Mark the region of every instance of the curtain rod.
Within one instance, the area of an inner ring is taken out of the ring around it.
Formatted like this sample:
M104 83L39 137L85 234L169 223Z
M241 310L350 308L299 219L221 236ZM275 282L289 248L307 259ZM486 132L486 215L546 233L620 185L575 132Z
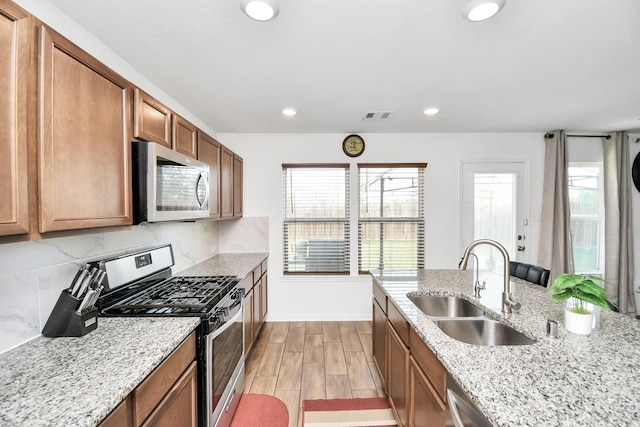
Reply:
M588 138L597 137L602 138L609 139L612 137L609 135L571 135L568 134L565 136L570 137L584 137ZM551 133L546 133L544 137L547 139L549 139L553 137L553 134Z

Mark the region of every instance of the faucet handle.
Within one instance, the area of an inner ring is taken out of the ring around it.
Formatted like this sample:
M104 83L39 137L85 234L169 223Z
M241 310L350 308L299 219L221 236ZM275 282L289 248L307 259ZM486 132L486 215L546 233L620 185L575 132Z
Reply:
M514 301L512 294L508 294L506 298L505 299L505 304L509 306L513 310L518 312L521 308L521 303Z
M486 289L486 281L483 281L481 285L478 279L475 283L474 286L474 297L477 298L481 298L480 291Z

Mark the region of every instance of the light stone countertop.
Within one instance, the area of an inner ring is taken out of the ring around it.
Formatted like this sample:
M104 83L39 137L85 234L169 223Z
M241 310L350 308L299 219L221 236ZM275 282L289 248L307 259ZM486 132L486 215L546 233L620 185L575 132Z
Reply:
M220 275L230 275L243 279L249 275L258 265L268 257L268 253L226 253L216 255L202 262L174 274L176 276L197 276Z
M195 317L167 318L98 318L98 328L82 337L36 338L8 352L0 354L0 423L3 427L16 426L47 426L96 426L184 340L200 324L200 319Z
M473 274L471 270L416 270L409 272L373 272L372 276L383 288L390 300L398 307L413 328L435 354L453 378L494 426L640 426L640 320L596 308L596 328L590 336L580 336L569 333L564 329L563 303L551 303L546 289L512 277L511 284L514 299L523 304L520 312L506 316L500 315L501 297L503 283L501 275L490 278L480 300L474 300L472 290ZM531 345L481 347L460 342L446 335L406 297L408 293L461 296L489 311L491 316L503 321L538 342ZM559 338L553 339L546 336L546 319L558 320Z
M97 425L167 357L200 323L199 317L137 317L133 318L99 317L97 329L82 337L37 338L0 355L0 427L45 427L62 426L92 427ZM267 257L268 253L219 254L173 275L181 276L232 275L244 279Z

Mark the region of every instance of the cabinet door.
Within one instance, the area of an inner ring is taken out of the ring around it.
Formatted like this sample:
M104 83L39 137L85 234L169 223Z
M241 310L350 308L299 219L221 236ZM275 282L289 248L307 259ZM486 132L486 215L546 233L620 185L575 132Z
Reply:
M210 167L210 174L209 185L210 183L209 214L210 218L219 218L220 214L220 166L221 144L213 138L201 131L198 131L198 160L207 163Z
M258 335L262 324L260 316L261 310L261 300L260 296L262 292L262 281L258 280L254 286L253 290L254 292L253 322L254 340Z
M233 206L233 181L234 175L233 171L234 161L233 152L222 145L221 155L220 172L221 173L220 178L220 202L221 200L220 210L222 218L229 218L233 216L234 209Z
M418 365L413 357L410 357L410 394L411 398L409 416L409 427L421 427L426 426L441 427L445 427L446 411L446 406L437 395L436 391Z
M0 219L0 236L28 233L29 229L28 202L27 129L27 77L29 66L29 19L26 13L9 1L0 0L0 94L0 154Z
M387 389L389 400L394 411L400 426L408 426L408 414L409 404L408 400L409 370L409 350L389 322L387 325L387 336L388 350L387 354L388 360L388 368Z
M247 358L252 347L254 340L253 327L253 323L254 297L254 293L252 288L245 294L244 301L243 313L244 325L244 343L246 356Z
M146 93L135 87L134 92L134 137L147 141L155 142L168 148L172 148L171 141L171 111L165 106Z
M372 334L372 353L374 362L378 369L383 385L383 387L386 391L387 377L386 348L386 331L387 317L379 305L376 299L374 297L372 300L373 311Z
M40 29L38 115L38 152L40 232L132 224L131 205L131 192L130 151L131 126L130 101L132 91L128 82L70 42L49 28L42 25Z
M266 270L264 272L261 279L262 283L261 290L261 303L260 314L261 324L264 323L268 309L268 284Z
M198 427L198 417L197 404L198 400L197 387L197 362L194 361L168 392L163 399L145 421L142 425L144 427L173 427L177 426L186 427Z
M233 159L233 217L241 217L243 213L243 159L240 157L234 154Z
M122 402L101 422L98 427L133 427L132 404L132 399L130 395L125 398L126 399Z
M173 129L172 133L174 150L181 153L189 156L195 158L197 157L197 141L198 143L197 129L194 125L178 115L174 114L173 117Z

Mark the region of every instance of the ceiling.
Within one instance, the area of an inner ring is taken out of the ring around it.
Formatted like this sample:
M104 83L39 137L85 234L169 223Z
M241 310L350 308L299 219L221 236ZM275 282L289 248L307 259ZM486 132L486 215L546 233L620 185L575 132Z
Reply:
M502 12L488 21L473 23L461 17L466 0L278 0L280 11L275 21L259 22L251 20L239 9L240 0L135 0L49 0L53 4L82 25L165 92L218 133L483 132L541 132L557 129L592 132L640 129L640 1L636 0L508 0ZM386 120L362 120L367 112L393 112ZM438 106L441 113L430 118L422 114L426 107ZM292 118L281 115L283 107L292 107L299 113Z

